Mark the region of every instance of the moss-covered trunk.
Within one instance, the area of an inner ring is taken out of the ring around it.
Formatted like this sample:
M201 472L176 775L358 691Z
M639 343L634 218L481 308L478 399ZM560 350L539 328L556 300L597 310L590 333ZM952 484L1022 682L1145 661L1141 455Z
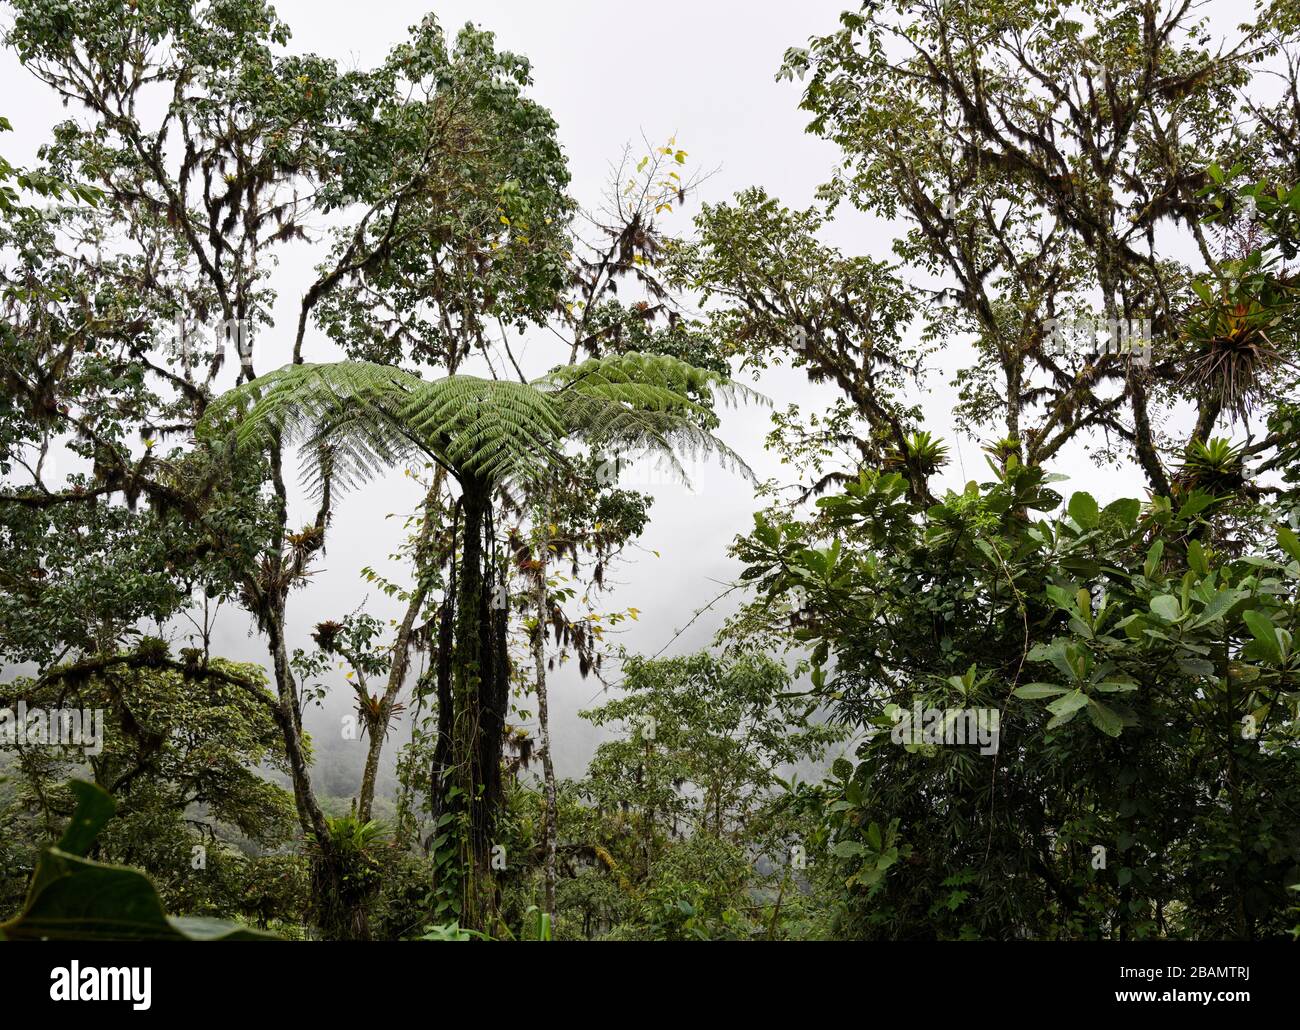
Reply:
M458 887L461 924L472 929L487 930L497 901L492 868L495 821L503 800L501 767L509 683L506 637L509 612L498 595L492 564L491 488L487 483L466 479L460 503L460 555L453 588L444 607L441 624L438 677L439 731L432 772L433 806L436 824L447 813L458 817L448 825L459 844Z

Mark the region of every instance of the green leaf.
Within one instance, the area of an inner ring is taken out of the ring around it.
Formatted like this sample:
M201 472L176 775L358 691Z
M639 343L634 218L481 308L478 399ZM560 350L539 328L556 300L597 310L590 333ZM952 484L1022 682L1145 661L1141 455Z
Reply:
M1277 540L1282 549L1293 559L1300 561L1300 538L1289 528L1285 526L1279 526L1277 532Z
M1108 514L1112 514L1120 520L1123 525L1130 528L1136 524L1141 511L1141 504L1137 499L1129 498L1121 498L1107 505L1103 511Z
M1095 528L1099 521L1099 510L1097 501L1088 492L1076 492L1071 498L1068 505L1068 511L1071 518L1085 530Z
M275 936L216 919L169 919L152 884L144 874L135 869L98 863L51 847L39 859L26 905L17 917L0 925L0 940L74 940L78 941L175 940L274 940Z
M193 941L266 941L279 939L276 935L229 921L206 917L174 917L168 917L169 924L180 934L182 939Z
M1238 599L1240 595L1236 590L1229 589L1217 592L1205 606L1196 619L1194 625L1199 626L1208 624L1219 620L1232 606Z
M1067 589L1050 584L1045 587L1045 592L1050 600L1059 608L1065 611L1074 611L1077 598L1075 593Z
M1283 655L1274 626L1271 620L1261 612L1255 609L1249 609L1242 613L1244 620L1266 658L1275 663L1282 663Z
M59 849L72 855L85 856L89 851L98 833L115 813L116 805L110 795L98 786L83 780L73 779L69 786L77 800L73 814L58 845Z
M1088 713L1091 720L1096 727L1104 733L1112 737L1119 737L1123 727L1123 721L1119 714L1109 707L1094 699L1089 699Z
M1088 704L1089 698L1081 690L1074 690L1046 705L1055 717L1047 723L1047 728L1054 728L1067 722L1082 708Z
M1217 502L1218 498L1204 491L1196 490L1190 496L1186 502L1181 506L1177 515L1178 520L1185 520L1199 514Z
M1050 661L1058 671L1068 678L1073 678L1078 674L1066 654L1067 644L1065 638L1055 638L1051 642L1035 644L1027 654L1027 659L1031 661Z
M1151 546L1148 552L1144 565L1144 575L1150 580L1159 565L1163 554L1164 544L1163 539L1157 539Z
M1025 699L1038 699L1068 693L1070 688L1062 687L1057 685L1045 683L1032 683L1018 688L1013 692L1015 696Z
M1181 606L1177 597L1164 593L1153 598L1150 603L1151 611L1166 621L1175 623L1181 616Z
M1179 658L1177 662L1179 669L1190 676L1214 677L1217 671L1215 665L1208 660L1200 658Z
M84 857L99 832L115 812L115 803L105 791L89 782L74 780L70 786L79 801L59 846L45 848L37 862L24 906L18 915L0 925L0 940L71 940L75 941L180 940L275 940L274 936L229 922L204 918L169 918L151 881L137 869L94 862Z

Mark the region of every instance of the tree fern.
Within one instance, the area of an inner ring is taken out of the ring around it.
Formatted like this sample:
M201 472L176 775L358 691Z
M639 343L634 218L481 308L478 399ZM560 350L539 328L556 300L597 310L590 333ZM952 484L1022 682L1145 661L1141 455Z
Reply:
M232 427L235 447L265 449L276 440L303 450L305 481L318 487L326 469L339 489L357 485L422 451L462 481L469 477L493 487L514 478L537 478L563 465L565 441L578 438L598 448L661 453L684 478L678 454L715 456L725 465L749 476L748 465L710 431L718 423L711 406L714 400L755 399L760 395L722 376L668 356L632 352L565 367L529 384L458 375L427 381L396 368L359 361L289 365L225 394L209 407L200 429L210 436Z
M567 434L560 410L552 399L533 385L458 375L428 383L412 393L400 412L403 422L427 450L459 476L470 475L495 485L512 477L537 475L560 460L559 445Z
M529 384L458 375L428 382L398 369L362 362L288 366L232 391L209 407L199 431L213 438L226 432L237 450L297 444L304 454L308 480L347 488L418 451L430 456L459 480L457 572L439 611L439 638L453 642L440 656L436 676L439 722L430 775L434 821L449 812L469 816L457 847L463 859L463 903L472 920L485 920L491 897L488 858L494 821L503 801L501 751L509 700L508 613L487 600L499 574L493 563L492 495L511 480L539 480L568 464L562 448L570 440L627 451L658 451L685 477L677 453L712 453L749 476L745 462L713 435L715 400L757 396L724 377L667 356L628 353L560 369Z

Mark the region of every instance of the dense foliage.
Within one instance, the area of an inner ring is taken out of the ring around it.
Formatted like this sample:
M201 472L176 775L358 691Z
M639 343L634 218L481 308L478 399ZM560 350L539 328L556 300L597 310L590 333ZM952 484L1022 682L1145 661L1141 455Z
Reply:
M293 50L289 29L263 0L7 0L4 44L36 81L71 105L30 170L0 160L0 909L0 936L345 939L1273 939L1300 933L1300 308L1300 22L1291 3L1264 3L1230 32L1184 0L870 1L786 56L777 77L800 83L802 109L840 157L812 206L794 211L759 185L701 205L689 232L671 234L667 220L702 188L677 141L622 155L602 207L579 206L552 114L532 99L530 64L472 25L450 40L430 14L371 69ZM795 477L756 485L754 526L734 541L739 605L705 652L646 656L613 647L611 632L640 609L607 609L608 589L653 515L650 495L620 485L620 471L646 457L683 482L695 457L753 482L723 406L767 400L737 380L785 365L803 371L821 404L777 403L767 444ZM349 495L396 473L420 487L384 570L354 570L398 610L322 611L309 587L326 551L347 561L335 518ZM597 743L581 778L557 775L548 694L571 667L606 694L581 714ZM350 704L355 776L307 731L311 707L338 694ZM891 251L853 254L826 241L847 207L894 232ZM288 332L274 336L280 258L306 254L311 271ZM217 625L247 624L261 663L214 654ZM1114 473L1107 497L1063 485L1088 464Z

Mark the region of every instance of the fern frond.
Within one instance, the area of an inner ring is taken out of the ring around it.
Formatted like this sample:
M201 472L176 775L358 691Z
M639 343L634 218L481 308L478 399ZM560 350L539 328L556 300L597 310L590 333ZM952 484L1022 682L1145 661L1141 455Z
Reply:
M452 468L494 484L513 478L539 475L561 459L559 446L567 431L554 399L528 384L459 375L424 384L412 393L399 414L410 431Z
M564 368L530 384L459 375L428 382L396 368L361 361L288 365L225 394L211 405L200 424L200 433L212 437L232 430L236 448L265 450L275 442L303 449L305 482L318 490L327 475L340 490L359 485L420 450L433 457L463 482L471 478L495 487L510 481L542 478L564 464L563 442L577 437L596 447L665 455L683 479L687 478L677 454L717 456L727 466L754 478L743 460L709 431L716 419L711 406L716 397L754 399L762 396L722 376L668 356L627 353Z
M711 407L691 397L769 403L763 395L716 372L701 369L672 356L631 352L588 361L557 370L538 383L551 386L571 434L582 437L596 447L645 454L657 453L668 459L671 469L685 481L689 481L676 454L716 457L723 465L753 481L753 472L739 455L704 427L716 418Z
M764 395L719 373L701 368L669 355L628 352L589 360L558 369L543 379L561 387L621 399L640 406L656 401L677 405L694 395L727 403L770 403Z
M335 483L343 488L361 484L412 453L417 447L396 417L404 401L424 381L402 370L372 363L351 361L326 364L290 364L241 386L217 399L206 411L198 431L211 437L233 419L238 419L233 436L237 451L264 450L277 438L284 446L300 446L304 457L303 481L318 490L327 467Z

